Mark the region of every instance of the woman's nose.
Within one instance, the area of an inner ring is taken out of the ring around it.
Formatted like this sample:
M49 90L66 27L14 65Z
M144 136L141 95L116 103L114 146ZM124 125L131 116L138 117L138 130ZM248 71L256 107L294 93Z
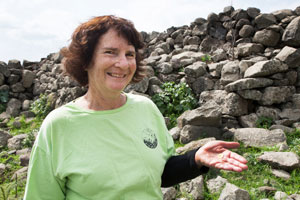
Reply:
M116 66L121 67L119 68L128 67L129 63L128 59L127 59L126 55L119 55L117 61Z

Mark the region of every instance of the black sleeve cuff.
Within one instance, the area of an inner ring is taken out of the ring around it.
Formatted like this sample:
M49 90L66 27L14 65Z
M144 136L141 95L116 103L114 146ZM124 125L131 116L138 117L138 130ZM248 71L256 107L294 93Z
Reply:
M176 184L192 179L204 173L208 172L209 168L205 166L203 166L199 168L195 161L195 153L196 153L198 149L196 149L188 152L182 155L175 156L171 156L166 163L162 176L162 182L161 186L164 187L169 187Z

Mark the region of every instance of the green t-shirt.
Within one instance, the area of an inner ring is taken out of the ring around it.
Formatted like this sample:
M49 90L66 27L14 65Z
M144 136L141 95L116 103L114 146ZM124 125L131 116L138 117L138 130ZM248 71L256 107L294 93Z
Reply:
M174 154L174 146L172 138L169 134L162 116L153 102L145 97L126 93L127 99L126 104L117 109L105 111L98 111L84 110L71 102L53 111L47 116L42 125L36 141L32 150L25 193L24 200L59 200L63 199L70 200L143 200L162 199L161 187L161 176L167 159Z

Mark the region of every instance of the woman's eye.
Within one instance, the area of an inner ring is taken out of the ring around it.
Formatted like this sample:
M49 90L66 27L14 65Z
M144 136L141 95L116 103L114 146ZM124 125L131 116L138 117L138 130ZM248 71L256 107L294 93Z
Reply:
M133 53L129 53L128 52L127 57L131 57L134 58L135 56L135 54Z
M106 54L113 54L115 52L111 51L105 51Z

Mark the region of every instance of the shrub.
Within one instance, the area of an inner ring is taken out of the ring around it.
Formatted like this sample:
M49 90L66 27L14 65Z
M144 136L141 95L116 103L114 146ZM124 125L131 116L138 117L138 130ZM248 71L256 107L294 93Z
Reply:
M210 58L212 57L206 54L202 57L201 58L202 63L203 62L210 63L212 59Z
M269 129L273 123L273 119L269 117L261 116L261 118L260 116L256 122L256 127L259 128Z
M32 112L34 112L37 117L42 119L46 117L52 109L51 103L51 99L48 99L47 95L41 94L39 98L32 103L31 108L30 108Z
M170 128L176 126L176 120L183 112L187 110L193 109L197 106L197 101L191 89L186 83L182 83L176 84L173 82L167 82L162 85L163 92L156 94L152 97L153 102L156 104L163 115L170 118L170 125L167 127Z

